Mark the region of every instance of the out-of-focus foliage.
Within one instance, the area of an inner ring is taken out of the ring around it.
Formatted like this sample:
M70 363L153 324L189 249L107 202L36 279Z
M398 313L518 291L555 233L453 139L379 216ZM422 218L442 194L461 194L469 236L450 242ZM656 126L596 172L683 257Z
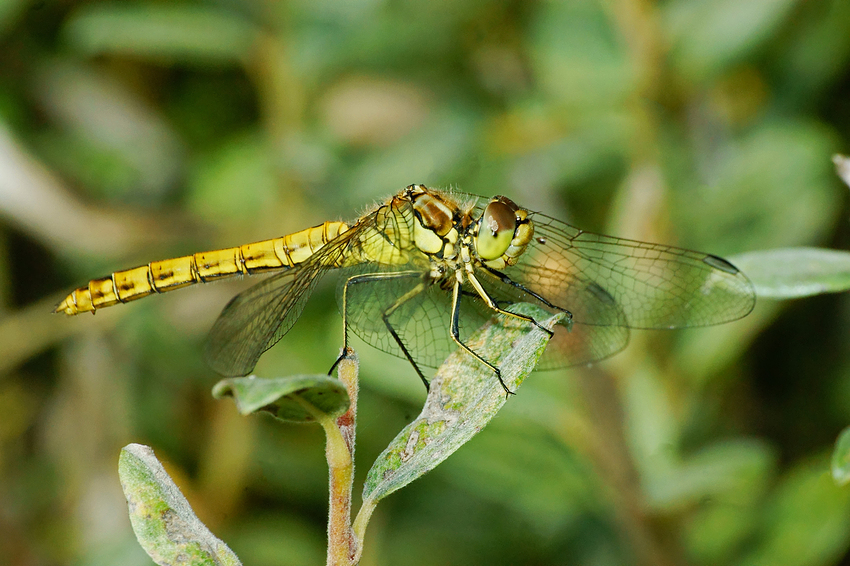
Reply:
M327 479L320 430L237 415L232 403L212 401L209 391L216 378L201 360L203 336L226 301L249 282L225 283L167 294L70 320L47 314L63 293L105 273L162 258L273 237L335 218L354 218L372 203L413 182L483 194L499 194L587 229L686 246L722 255L793 246L848 247L846 188L834 173L831 154L847 151L850 115L850 3L832 0L761 2L718 0L519 2L253 0L34 2L0 1L0 511L0 558L12 565L70 563L149 564L133 537L115 470L120 447L134 441L152 445L203 521L249 565L318 563L323 560ZM830 479L830 450L850 416L850 303L842 294L785 303L762 300L747 319L719 327L670 333L635 331L627 351L593 368L534 374L487 429L430 474L384 501L370 523L363 564L825 565L839 563L850 549L850 495ZM409 365L355 342L361 360L358 477L421 406L425 392ZM267 376L326 372L338 354L342 333L331 284L319 290L292 333L263 357L257 371Z

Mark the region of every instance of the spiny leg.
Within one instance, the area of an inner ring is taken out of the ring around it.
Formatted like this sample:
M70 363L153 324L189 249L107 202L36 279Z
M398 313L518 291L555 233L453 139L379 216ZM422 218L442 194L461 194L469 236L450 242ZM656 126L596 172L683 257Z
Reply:
M501 309L483 287L474 274L470 271L466 275L476 292L485 302L489 308L505 316L516 318L535 325L539 329L546 333L551 337L554 335L554 332L542 326L533 318L528 316L522 315Z
M462 296L460 279L456 279L453 288L453 294L450 332L453 339L460 347L494 372L500 383L507 395L512 395L515 393L509 389L502 379L500 370L495 366L470 348L464 342L460 340L459 333L459 321L460 301Z
M414 368L425 386L426 391L430 391L430 384L421 371L405 345L389 321L389 317L400 307L406 302L425 290L426 286L424 282L420 282L416 287L397 300L391 307L382 313L382 319L386 327L397 343L405 356Z
M347 346L343 346L341 353L332 365L328 372L329 377L333 373L341 362L346 359L351 359L354 353L353 350Z
M329 375L343 358L350 349L347 345L348 341L347 306L348 287L352 284L368 283L370 281L410 278L421 278L423 273L416 271L406 271L395 273L382 273L364 274L350 277L346 282L343 291L343 309L344 341L343 352L331 368ZM398 334L389 321L390 316L405 303L426 289L426 284L421 281L418 285L399 298L387 309L382 314L382 321L406 358L411 364L425 386L427 392L429 389L429 383Z
M568 316L568 320L572 320L572 313L566 309L553 304L543 297L525 286L515 281L505 274L492 268L486 266L482 266L487 272L501 280L503 282L521 291L530 295L548 307L559 311L566 314Z

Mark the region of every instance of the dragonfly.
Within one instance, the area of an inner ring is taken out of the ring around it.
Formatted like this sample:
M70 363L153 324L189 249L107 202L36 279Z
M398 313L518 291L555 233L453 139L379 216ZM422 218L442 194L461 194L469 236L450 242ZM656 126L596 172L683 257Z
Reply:
M417 185L408 186L350 223L332 221L278 238L151 263L96 279L68 294L54 312L74 315L180 288L240 275L273 274L233 298L225 307L210 332L204 354L211 368L224 376L244 376L252 372L261 355L288 333L300 316L317 282L328 272L341 272L336 294L343 321L343 356L349 351L349 329L373 347L408 360L427 389L430 384L421 367L437 367L459 347L491 370L508 394L512 393L502 380L499 368L467 345L469 335L487 322L519 319L544 330L552 337L536 369L550 369L587 364L609 357L627 346L630 329L671 329L712 325L741 319L754 309L755 293L749 279L730 262L716 255L588 232L541 213L523 208L504 196L489 198ZM532 318L512 313L508 308L517 303L532 303L552 314L564 313L563 321L548 331Z

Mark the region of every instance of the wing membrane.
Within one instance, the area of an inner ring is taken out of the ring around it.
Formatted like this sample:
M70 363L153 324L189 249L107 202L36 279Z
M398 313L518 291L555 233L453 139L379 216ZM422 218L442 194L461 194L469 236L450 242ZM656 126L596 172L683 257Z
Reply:
M447 291L434 284L426 283L427 271L398 269L411 275L403 277L393 276L393 271L380 271L374 265L364 266L360 274L370 276L368 282L348 286L346 320L350 329L367 343L378 349L401 358L406 357L383 321L384 313L392 312L386 319L419 365L437 368L457 346L450 336L451 291ZM492 311L483 318L475 307L468 303L476 299L466 296L461 307L462 337L469 328L473 331L485 323ZM337 295L342 310L342 288L345 282L341 280ZM419 284L427 284L420 292L415 292Z
M226 376L244 376L252 371L261 355L279 341L291 328L300 316L314 288L323 273L338 264L339 260L359 234L357 229L353 228L326 245L305 262L263 281L234 297L225 307L210 332L205 349L205 356L210 366L217 372Z
M364 265L358 272L371 276L367 282L348 286L347 320L349 328L371 346L401 358L406 357L383 321L384 313L392 311L387 321L420 366L437 367L458 347L450 335L451 315L451 293L435 282L416 294L417 285L426 280L426 274L410 270L407 277L397 277L391 272L376 271L373 266ZM558 325L537 369L551 369L588 363L608 357L622 350L628 342L628 329L624 323L624 316L616 303L599 291L584 300L597 319L611 321L609 326L575 324L571 327ZM492 318L497 324L505 318L488 307L469 285L465 285L460 307L460 339L465 342L469 336ZM491 297L503 308L518 302L528 302L546 306L532 295L483 271L477 275ZM341 279L337 297L341 304L342 288L345 282ZM575 294L592 293L574 285ZM399 299L407 295L407 299L400 303Z
M567 286L561 288L561 295L566 304L580 304L586 318L598 321L595 325L577 322L560 324L555 327L553 335L536 369L547 370L590 363L612 356L623 349L628 344L629 334L624 313L617 302L600 287L590 281L572 278ZM503 308L516 302L528 302L552 310L533 295L505 280L498 279L497 274L477 271L476 275L492 298ZM478 309L486 309L492 317L493 312L480 300Z
M581 231L569 225L535 212L531 217L535 224L535 239L517 265L503 270L507 275L530 288L554 304L573 313L575 322L593 325L621 324L631 328L664 329L713 325L739 319L751 312L755 302L754 290L748 279L732 265L716 256L669 246L635 241ZM600 317L597 307L600 297L607 297L618 305L625 318L615 323L610 318Z
M585 232L541 213L529 213L535 227L534 238L516 265L499 271L477 268L475 274L501 309L520 301L567 310L573 315L572 327L558 326L538 368L548 369L592 362L619 352L628 342L629 328L673 328L717 324L741 318L752 310L756 298L750 281L732 265L715 256L660 244L653 244ZM450 335L451 289L428 279L429 267L423 256L407 265L358 264L368 257L390 257L390 251L401 254L401 231L375 225L375 217L363 220L317 252L303 264L263 281L234 298L225 308L211 331L205 354L211 366L220 373L233 376L250 374L261 354L282 338L295 323L323 272L342 265L347 276L369 274L376 276L349 287L347 321L350 328L370 345L401 358L405 356L381 317L391 311L387 320L415 360L425 366L438 366L456 346ZM496 315L466 284L461 302L461 340ZM487 203L483 198L456 192L457 202ZM473 214L477 218L483 207L478 203ZM421 293L412 291L424 283ZM398 275L406 270L411 276Z

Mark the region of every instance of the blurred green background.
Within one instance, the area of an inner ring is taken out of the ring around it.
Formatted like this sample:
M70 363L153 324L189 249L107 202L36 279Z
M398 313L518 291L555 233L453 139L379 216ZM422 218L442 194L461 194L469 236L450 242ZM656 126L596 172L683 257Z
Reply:
M48 314L63 294L97 276L150 261L274 237L331 219L349 219L411 182L501 195L589 230L685 246L721 255L794 245L849 246L847 188L835 177L830 155L847 149L850 124L850 2L843 0L496 1L258 0L103 2L0 0L0 564L150 564L133 538L117 476L118 449L131 441L152 445L207 525L250 566L324 563L327 480L321 429L237 416L232 402L213 402L208 394L217 377L202 362L203 338L221 308L247 281L186 290L71 319ZM436 470L379 505L368 532L363 564L800 565L850 564L850 493L833 485L827 464L833 441L850 420L850 302L842 295L781 303L763 300L747 319L720 327L672 332L634 332L627 351L591 368L534 374L487 429ZM357 476L362 479L376 455L421 406L425 392L408 364L355 342L362 363ZM268 377L328 370L342 342L331 282L321 288L292 333L264 356L257 372Z

